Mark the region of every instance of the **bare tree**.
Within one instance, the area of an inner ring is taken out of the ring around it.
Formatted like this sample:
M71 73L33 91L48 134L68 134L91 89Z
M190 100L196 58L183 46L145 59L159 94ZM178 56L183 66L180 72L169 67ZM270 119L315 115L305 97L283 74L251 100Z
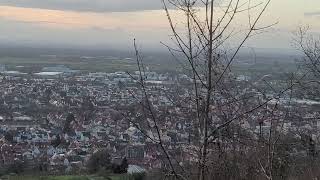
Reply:
M217 170L217 162L221 163L222 157L226 157L224 164L228 166L230 147L227 142L231 142L235 158L239 148L243 147L242 153L247 153L246 148L240 144L258 141L252 134L245 137L250 140L244 143L244 137L246 133L242 123L261 115L261 111L268 111L266 115L261 118L267 118L266 116L277 120L271 120L268 138L264 142L263 147L267 147L266 153L267 158L264 166L259 160L255 170L268 179L273 179L273 168L275 156L276 146L281 136L285 117L274 117L280 97L296 84L292 81L287 87L280 91L275 91L274 96L269 98L265 95L260 99L246 91L246 88L239 88L234 82L234 77L231 71L231 66L246 41L252 36L260 33L273 25L258 27L259 21L272 0L267 0L262 3L254 3L250 0L243 2L239 0L229 0L223 3L207 0L203 1L191 0L163 0L163 4L171 29L173 46L164 44L175 59L179 61L192 79L192 93L187 106L179 105L189 109L192 127L191 132L194 137L187 146L183 147L186 152L195 156L197 160L197 168L192 163L190 167L181 164L169 151L163 139L161 123L157 110L150 101L152 96L148 90L146 82L145 67L135 40L134 45L139 74L139 78L132 77L140 86L142 94L140 101L144 115L146 127L152 131L151 135L142 127L141 122L131 122L153 142L159 146L168 164L168 170L167 177L173 177L177 179L192 179L205 180L218 174L211 170ZM249 25L241 29L234 27L237 21L236 17L245 14ZM176 23L174 17L178 12L186 18L182 23L179 19ZM273 108L269 105L274 99L276 102ZM245 84L244 86L251 86L254 84ZM234 160L234 165L240 161ZM236 174L232 178L237 179Z
M315 78L311 81L314 83L320 84L319 80L320 74L320 37L315 36L308 32L309 31L309 27L300 27L296 33L295 32L295 37L294 41L295 45L303 54L304 55L303 60L303 64L306 70L310 72L311 72L314 77Z
M320 36L313 34L310 30L309 25L304 27L299 27L297 31L295 32L293 41L294 45L302 54L302 59L299 63L300 72L306 76L299 82L299 95L304 98L313 100L318 101L320 100L320 93L319 89L320 85ZM305 146L309 156L309 158L301 162L301 164L305 164L308 170L302 175L306 178L310 178L319 177L319 173L320 171L317 163L319 159L317 149L316 147L319 145L319 128L317 125L320 119L320 115L317 110L320 106L315 105L315 107L309 109L311 115L307 116L304 114L298 114L303 121L307 121L316 126L309 128L303 126L299 127L298 132L296 132L300 135L302 144Z
M250 1L242 2L239 0L231 0L224 4L220 4L215 1L177 0L163 0L163 3L173 35L172 39L176 47L167 46L169 50L176 56L181 54L187 61L186 66L191 74L194 84L194 96L193 100L196 108L197 118L193 121L194 129L198 131L199 135L197 146L199 146L199 162L198 179L203 180L207 179L208 169L208 148L210 141L214 141L218 137L217 132L221 129L228 127L233 121L238 120L245 114L239 102L242 101L236 98L242 96L238 94L232 94L228 89L230 86L230 67L245 42L255 33L270 26L258 28L257 25L270 2L270 0L260 4L254 4ZM177 10L184 14L186 21L185 30L180 30L177 26L178 23L173 20L169 7L173 6ZM248 12L248 27L240 30L236 30L232 27L238 15L245 12ZM231 39L239 33L241 34L239 44L234 47L230 52L225 49ZM223 99L225 102L232 100L237 102L232 104L234 112L224 112ZM219 112L225 116L214 118L216 112L215 108L223 110ZM256 11L256 16L253 16L252 11L257 9L262 8ZM214 123L219 122L220 118L220 123L213 125ZM200 14L204 10L204 15ZM231 118L233 114L234 118Z

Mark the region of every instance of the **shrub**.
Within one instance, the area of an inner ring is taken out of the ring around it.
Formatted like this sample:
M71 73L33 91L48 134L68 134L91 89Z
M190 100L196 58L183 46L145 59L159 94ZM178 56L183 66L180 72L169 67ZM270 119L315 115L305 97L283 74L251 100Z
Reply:
M135 173L130 175L129 174L129 179L132 180L144 180L145 178L145 173Z
M90 158L87 163L87 167L90 173L94 173L100 170L106 170L111 169L111 159L109 154L105 148L94 153Z

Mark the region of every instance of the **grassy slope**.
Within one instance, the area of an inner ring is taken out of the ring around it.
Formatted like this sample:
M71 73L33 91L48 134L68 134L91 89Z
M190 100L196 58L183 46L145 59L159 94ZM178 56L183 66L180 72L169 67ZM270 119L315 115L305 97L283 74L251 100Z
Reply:
M91 180L87 177L81 176L55 176L57 177L50 176L46 177L32 176L11 176L7 178L9 179L7 180ZM5 179L4 177L3 179Z
M5 177L1 177L1 179L14 180L110 180L107 178L96 176L11 176L4 178ZM111 180L125 180L127 179L125 175L114 175L110 176Z

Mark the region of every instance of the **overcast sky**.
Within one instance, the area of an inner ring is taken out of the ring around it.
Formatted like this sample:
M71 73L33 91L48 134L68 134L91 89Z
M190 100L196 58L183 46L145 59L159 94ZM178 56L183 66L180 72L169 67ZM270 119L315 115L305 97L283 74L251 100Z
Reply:
M133 37L138 38L142 46L156 48L160 46L160 41L169 41L169 26L165 14L162 9L161 0L0 0L0 41L21 44L36 45L59 46L86 46L102 48L105 47L130 48ZM313 32L320 32L320 0L272 0L271 4L262 20L266 24L272 23L278 21L279 23L271 30L262 36L258 36L247 44L259 48L290 48L291 34L299 25L310 25ZM239 25L246 23L246 19L239 19Z

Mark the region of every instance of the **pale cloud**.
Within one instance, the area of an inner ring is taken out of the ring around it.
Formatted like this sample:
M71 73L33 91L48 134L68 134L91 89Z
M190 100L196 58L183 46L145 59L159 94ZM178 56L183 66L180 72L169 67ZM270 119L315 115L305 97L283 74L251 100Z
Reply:
M303 14L306 16L320 16L320 11L315 11L311 12L307 12Z
M44 26L53 26L56 28L70 28L74 29L81 28L90 28L111 29L124 28L128 30L128 31L132 31L141 29L142 30L167 28L167 22L166 22L162 12L156 11L132 12L123 13L119 12L107 13L100 13L78 12L69 11L51 10L29 8L25 8L5 6L0 6L0 17L4 19L22 22L27 23L33 23Z
M72 46L78 46L111 47L131 47L133 37L134 38L140 39L149 44L148 47L156 42L159 43L160 39L162 40L166 38L168 33L168 24L165 16L161 10L133 12L117 12L107 13L85 12L51 10L32 8L26 8L6 6L0 6L0 39L2 43L8 42L21 43L53 45L62 44Z
M60 10L85 11L98 12L123 12L128 11L151 10L157 10L162 8L161 0L0 0L0 5L14 6L18 7L37 8L45 9Z
M163 9L163 4L162 0L0 0L0 5L9 6L21 7L30 8L36 8L56 10L78 11L97 12L128 12L133 11L154 10L158 10ZM221 3L225 0L215 0L215 6ZM203 3L198 0L197 5L201 6ZM170 7L169 3L167 3Z

